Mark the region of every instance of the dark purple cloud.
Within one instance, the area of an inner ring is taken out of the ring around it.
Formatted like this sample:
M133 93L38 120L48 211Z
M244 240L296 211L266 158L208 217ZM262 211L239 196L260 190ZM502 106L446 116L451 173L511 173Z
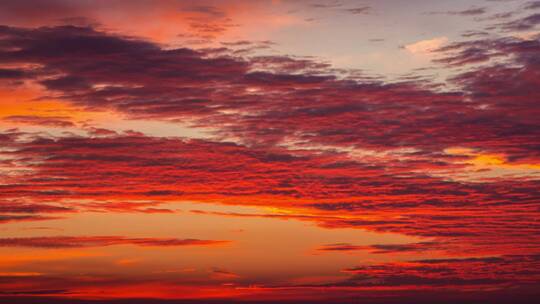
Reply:
M540 1L530 1L525 4L524 9L530 10L539 9L540 9Z
M222 50L218 56L213 50L197 51L185 48L165 50L150 42L98 32L91 29L66 26L53 28L25 29L3 27L1 44L16 46L17 51L0 51L0 61L13 64L32 63L43 65L40 74L63 72L64 76L52 76L38 82L68 102L96 109L114 109L135 117L191 122L194 126L219 127L215 136L237 138L249 145L271 145L292 140L308 145L324 145L354 147L379 151L406 147L418 149L430 157L451 146L464 146L509 154L538 155L538 150L523 143L530 143L539 136L537 122L520 116L536 111L534 95L526 94L519 101L512 104L513 115L508 115L508 108L498 103L498 98L483 98L486 94L497 96L515 81L497 85L496 91L484 92L489 88L469 85L486 78L471 76L489 72L489 68L482 68L471 74L464 73L455 77L456 82L469 77L464 91L439 92L429 89L430 84L421 79L399 83L338 79L328 64L309 59L275 56L244 58L227 55L227 49ZM533 41L501 40L452 44L440 51L457 51L439 61L451 65L486 62L492 58L515 55L517 60L532 72L535 66L534 55L537 51ZM512 65L498 65L502 81L510 74L514 78ZM532 80L518 82L522 93L533 91Z
M473 7L464 10L460 10L442 11L429 12L426 14L435 15L441 14L450 15L471 16L475 16L485 14L487 10L485 7Z
M524 18L504 23L500 24L500 26L503 30L510 31L526 31L534 29L539 23L540 25L540 14L536 13L528 16Z
M350 8L342 9L345 11L351 14L356 15L363 15L370 14L372 10L373 9L369 6L362 6L360 7Z

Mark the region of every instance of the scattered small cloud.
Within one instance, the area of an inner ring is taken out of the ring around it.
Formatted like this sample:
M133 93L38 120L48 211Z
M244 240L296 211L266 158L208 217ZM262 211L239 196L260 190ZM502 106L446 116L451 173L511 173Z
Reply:
M471 7L471 8L463 10L447 11L435 11L426 13L426 14L431 15L451 15L470 16L474 16L481 15L487 12L487 9L484 7Z
M343 9L345 11L354 15L366 15L371 13L372 9L370 6L362 6L364 7L359 7Z
M413 54L429 54L440 48L449 42L447 37L441 36L443 37L438 37L430 39L418 41L410 44L404 45L404 49L408 51Z

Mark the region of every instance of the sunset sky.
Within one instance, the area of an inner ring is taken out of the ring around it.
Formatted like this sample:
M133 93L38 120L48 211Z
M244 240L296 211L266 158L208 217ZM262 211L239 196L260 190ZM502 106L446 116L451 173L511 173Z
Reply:
M528 303L540 293L540 1L498 0L399 0L331 1L271 0L240 1L0 0L0 303L381 303Z

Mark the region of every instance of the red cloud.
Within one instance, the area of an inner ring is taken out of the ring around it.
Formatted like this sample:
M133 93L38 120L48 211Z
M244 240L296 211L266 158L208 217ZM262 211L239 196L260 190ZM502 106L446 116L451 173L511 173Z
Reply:
M51 237L38 237L16 238L0 238L0 247L24 247L47 248L69 248L92 247L98 247L118 245L128 245L160 247L187 246L204 246L221 245L229 242L228 241L212 240L188 239L162 238L133 238L114 236L84 236L80 237L68 236L55 236Z
M533 290L538 287L538 279L540 279L540 272L535 270L528 271L527 269L536 269L540 260L538 255L517 255L511 256L478 258L421 260L404 263L393 263L362 266L343 270L354 275L343 283L358 286L384 286L388 287L409 286L413 288L422 288L422 286L431 286L444 287L460 285L472 287L477 290L485 288L489 290L495 286L499 288L508 288L509 285Z
M447 250L449 249L448 245L437 243L439 242L418 242L420 243L402 244L379 244L364 246L355 245L347 243L340 243L325 245L318 248L318 250L323 251L358 251L356 250L367 251L376 254L401 253L422 252L430 251Z
M37 213L63 213L76 211L73 209L68 207L51 205L45 204L29 204L18 201L0 201L0 213L28 213L32 214Z
M115 212L171 212L158 208L160 202L172 200L191 200L221 203L268 206L295 210L293 214L262 214L214 213L221 216L256 216L311 221L328 228L350 227L428 237L440 238L442 243L458 241L468 245L460 248L463 254L477 251L488 252L518 252L522 250L539 250L539 243L529 241L530 234L538 232L538 211L536 207L538 181L528 180L513 181L505 180L486 183L461 183L409 172L418 164L412 161L402 168L369 165L351 159L346 154L314 151L251 148L232 143L122 135L124 136L87 138L83 137L37 138L31 141L19 141L12 137L10 156L31 170L27 174L18 176L2 186L1 198L8 200L22 196L31 201L57 201L67 208ZM101 200L102 202L72 203L78 200ZM451 245L447 250L454 251L456 247Z
M0 224L5 223L11 222L26 221L37 221L48 220L59 219L60 217L43 216L39 215L16 215L0 214Z

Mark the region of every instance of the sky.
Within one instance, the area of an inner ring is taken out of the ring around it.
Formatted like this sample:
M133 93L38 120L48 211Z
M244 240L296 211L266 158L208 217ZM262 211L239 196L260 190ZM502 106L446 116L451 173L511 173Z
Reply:
M528 303L540 293L540 1L507 0L429 1L264 0L246 1L0 0L0 300L12 303L419 303Z

